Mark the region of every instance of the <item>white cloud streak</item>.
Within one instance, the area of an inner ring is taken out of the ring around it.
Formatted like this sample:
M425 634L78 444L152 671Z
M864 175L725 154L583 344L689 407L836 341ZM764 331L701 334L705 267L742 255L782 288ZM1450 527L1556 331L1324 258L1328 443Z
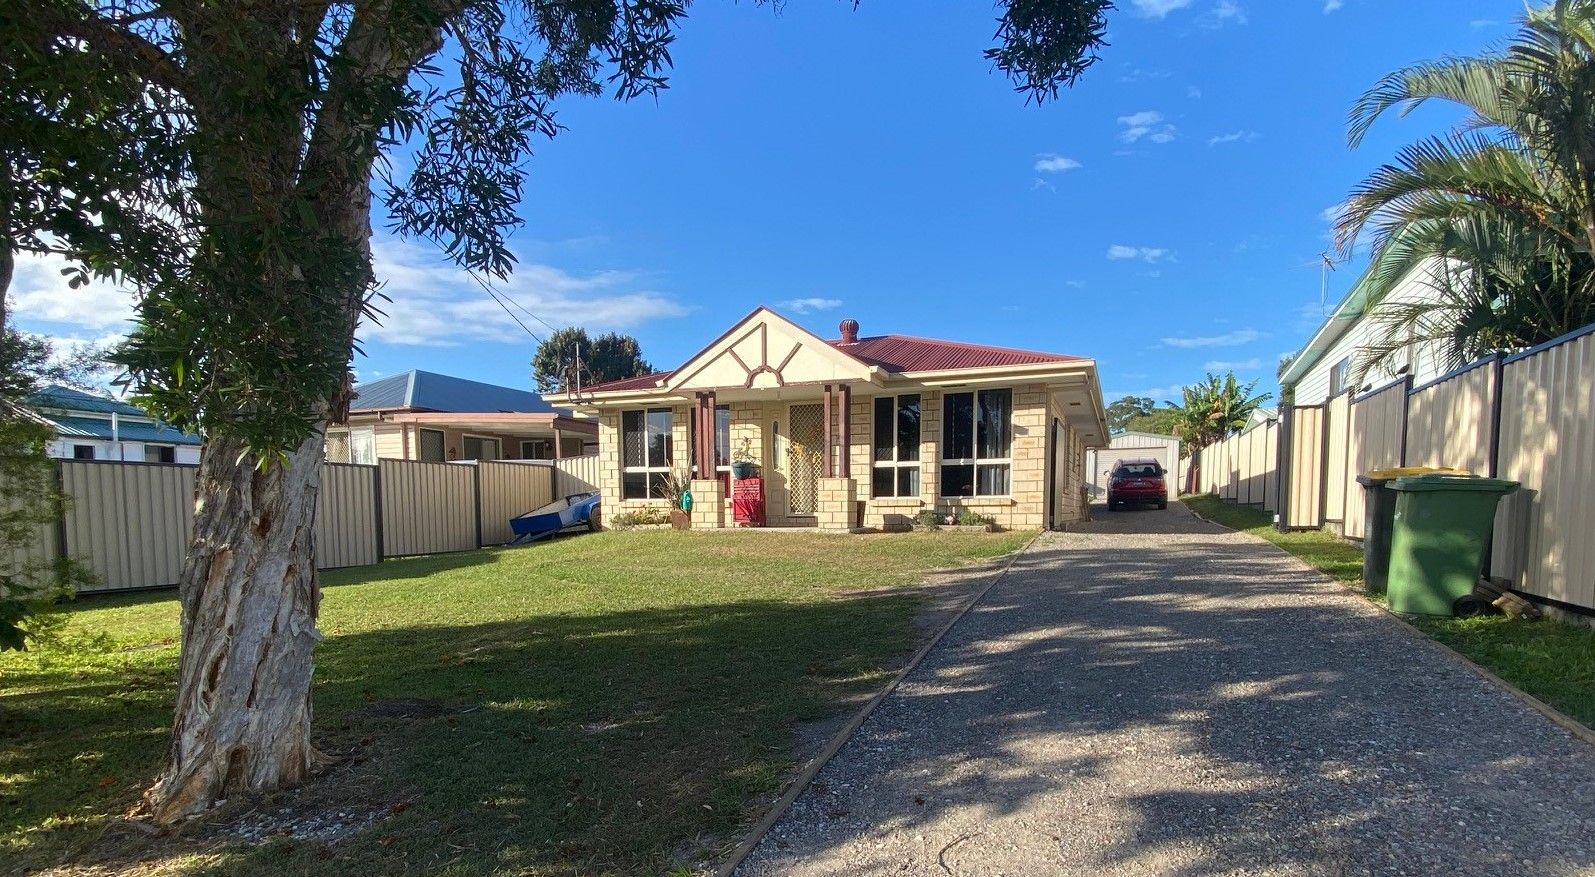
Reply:
M1241 142L1253 142L1259 137L1256 131L1242 130L1211 137L1207 142L1209 147L1226 144Z
M841 307L844 303L841 299L814 297L808 297L787 300L778 303L780 307L798 314L807 314L820 311L831 310Z
M1138 260L1153 263L1166 259L1170 255L1168 250L1164 248L1142 247L1116 244L1109 247L1106 254L1108 259L1117 261L1130 260Z
M1162 339L1164 346L1182 349L1194 349L1242 346L1263 338L1264 334L1254 329L1246 328L1219 335L1187 337L1166 337Z
M1133 0L1133 5L1137 14L1143 17L1159 19L1163 19L1171 12L1190 6L1193 0Z
M1166 122L1163 115L1156 111L1143 111L1118 117L1117 122L1121 127L1120 138L1125 143L1135 143L1144 138L1156 143L1166 143L1176 139L1176 127Z
M1262 362L1260 358L1254 357L1244 360L1236 361L1214 360L1204 363L1204 370L1212 372L1227 372L1231 371L1244 372L1255 371L1262 368Z
M1061 173L1081 168L1082 164L1077 160L1054 153L1045 153L1037 156L1033 168L1036 172L1045 173Z

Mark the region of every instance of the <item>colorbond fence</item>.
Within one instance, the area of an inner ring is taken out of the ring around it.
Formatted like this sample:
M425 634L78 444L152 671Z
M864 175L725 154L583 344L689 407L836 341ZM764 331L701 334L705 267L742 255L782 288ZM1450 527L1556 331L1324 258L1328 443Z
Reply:
M556 495L581 492L588 476L597 481L597 456L555 461L444 463L381 460L377 466L325 463L317 508L316 552L319 569L374 564L386 557L451 552L507 543L513 538L508 519L547 504ZM62 491L70 498L67 512L59 526L42 528L36 545L17 559L47 560L69 555L83 562L98 580L84 592L112 591L175 585L192 530L195 465L63 460L58 462Z
M1201 489L1240 503L1277 503L1283 526L1294 529L1328 528L1355 540L1364 537L1363 492L1355 477L1369 469L1417 465L1450 466L1519 481L1523 489L1503 501L1495 526L1491 572L1526 594L1584 609L1595 609L1595 542L1589 521L1595 520L1595 329L1594 325L1517 355L1488 357L1416 387L1408 378L1359 395L1341 394L1321 405L1288 408L1276 434L1266 441L1283 451L1263 464L1260 500L1255 451L1248 453L1247 436L1263 431L1258 428L1202 451Z
M1213 493L1225 499L1247 505L1257 505L1271 511L1275 509L1278 496L1278 424L1270 422L1230 437L1201 451L1198 472L1198 487L1201 492Z

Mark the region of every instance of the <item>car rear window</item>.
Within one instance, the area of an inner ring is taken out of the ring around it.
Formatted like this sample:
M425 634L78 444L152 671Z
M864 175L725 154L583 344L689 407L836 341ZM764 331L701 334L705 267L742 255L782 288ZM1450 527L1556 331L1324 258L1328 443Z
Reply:
M1126 478L1151 477L1159 477L1158 467L1154 464L1133 464L1119 467L1114 473L1115 477Z

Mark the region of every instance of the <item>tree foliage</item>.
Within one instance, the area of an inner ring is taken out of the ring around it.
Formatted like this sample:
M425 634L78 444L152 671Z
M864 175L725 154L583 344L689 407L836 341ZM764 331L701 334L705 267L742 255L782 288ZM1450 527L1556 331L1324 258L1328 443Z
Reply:
M1272 394L1253 394L1257 381L1241 385L1232 371L1221 377L1210 372L1203 381L1183 388L1181 403L1167 403L1175 410L1173 430L1191 449L1196 451L1216 443L1245 427L1252 415Z
M604 382L634 377L652 372L653 368L642 356L640 344L634 337L617 333L604 333L592 338L581 327L568 327L553 333L540 344L531 363L534 383L539 393L553 393Z
M1381 337L1358 358L1357 379L1416 344L1433 344L1447 365L1459 365L1494 350L1528 347L1595 321L1595 103L1595 0L1557 0L1526 11L1516 38L1500 52L1421 63L1389 74L1358 101L1351 114L1350 140L1358 146L1372 125L1390 110L1404 114L1425 103L1438 101L1460 106L1469 116L1449 132L1408 145L1355 189L1336 228L1339 242L1348 251L1365 232L1372 232L1374 256L1367 289ZM1397 303L1384 301L1397 284L1414 272L1437 293L1432 301Z
M1106 411L1110 431L1114 433L1122 432L1129 428L1128 424L1135 418L1148 415L1155 409L1155 401L1148 397L1125 396L1107 406Z

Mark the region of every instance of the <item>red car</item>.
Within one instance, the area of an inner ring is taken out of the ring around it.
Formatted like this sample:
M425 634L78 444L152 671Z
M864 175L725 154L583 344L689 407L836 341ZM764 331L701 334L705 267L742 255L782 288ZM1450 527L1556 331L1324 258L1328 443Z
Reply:
M1111 473L1107 494L1108 508L1113 511L1129 503L1156 504L1159 509L1166 509L1168 504L1165 470L1158 461L1147 458L1118 460Z

